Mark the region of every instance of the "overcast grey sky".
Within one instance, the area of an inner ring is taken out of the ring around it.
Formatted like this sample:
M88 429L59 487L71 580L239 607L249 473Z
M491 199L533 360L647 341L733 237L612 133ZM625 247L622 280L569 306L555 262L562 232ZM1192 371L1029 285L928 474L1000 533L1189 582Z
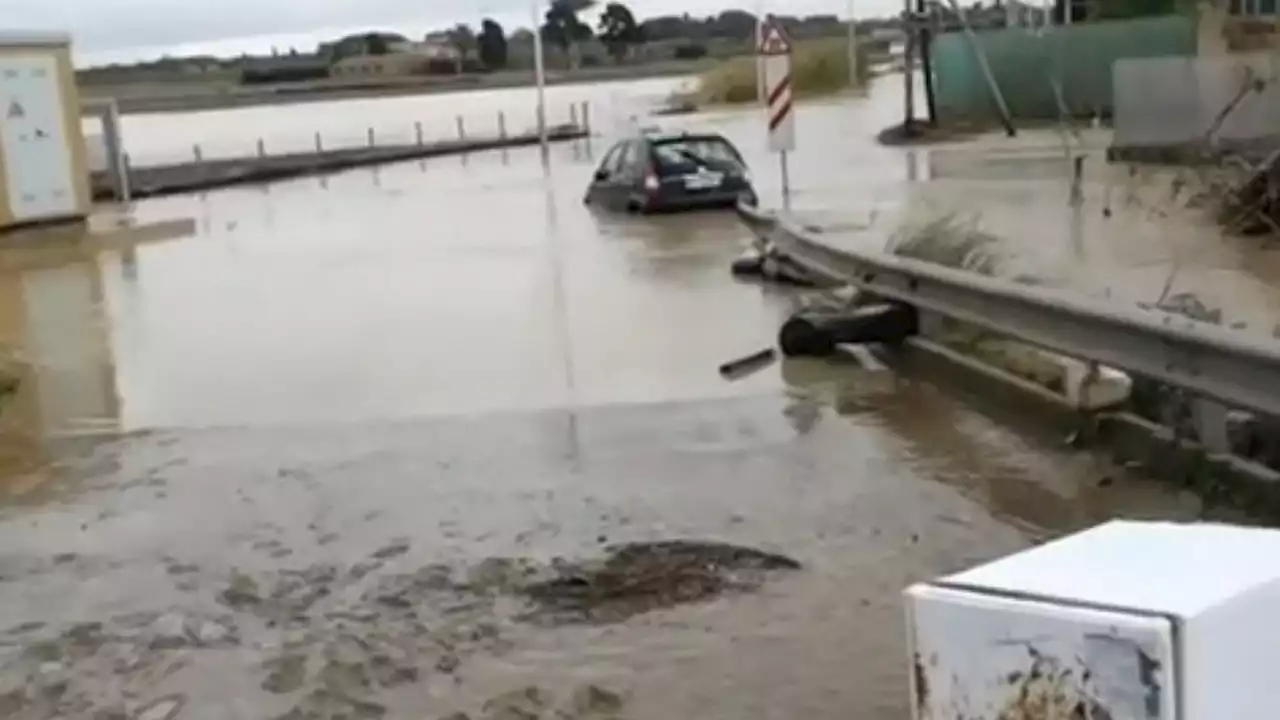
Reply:
M261 38L270 45L278 39L297 36L300 44L318 31L374 27L399 28L408 35L461 22L476 24L484 16L493 16L509 26L528 24L530 0L0 0L6 26L28 29L71 31L79 54L90 57L127 49L168 47L226 49L228 39ZM792 14L848 14L849 0L742 0L736 7ZM635 0L629 4L639 17L685 12L705 16L736 5L732 0ZM893 0L857 0L857 16L883 15L899 4Z

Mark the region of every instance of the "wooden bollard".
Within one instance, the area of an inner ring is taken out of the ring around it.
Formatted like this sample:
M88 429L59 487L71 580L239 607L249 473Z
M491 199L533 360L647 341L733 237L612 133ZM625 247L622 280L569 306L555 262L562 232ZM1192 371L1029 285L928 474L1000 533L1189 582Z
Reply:
M415 131L416 143L419 147L423 145L423 128L421 122L415 122Z
M462 116L457 116L456 120L458 136L459 140L465 141L466 139L465 124Z
M122 170L122 183L116 189L117 199L118 201L127 203L132 201L132 161L128 153L121 153L120 157Z
M259 158L263 158L266 156L266 152L264 140L261 138L257 138L257 154Z

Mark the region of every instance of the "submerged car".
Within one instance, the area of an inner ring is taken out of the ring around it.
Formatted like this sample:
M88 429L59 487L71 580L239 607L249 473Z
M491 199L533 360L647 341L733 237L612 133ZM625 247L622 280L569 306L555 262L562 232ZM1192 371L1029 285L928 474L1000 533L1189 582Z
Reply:
M746 164L738 150L722 136L712 133L642 133L618 142L609 149L595 173L584 199L586 203L614 210L641 213L676 211L718 207L734 207L740 202L754 205L757 201Z

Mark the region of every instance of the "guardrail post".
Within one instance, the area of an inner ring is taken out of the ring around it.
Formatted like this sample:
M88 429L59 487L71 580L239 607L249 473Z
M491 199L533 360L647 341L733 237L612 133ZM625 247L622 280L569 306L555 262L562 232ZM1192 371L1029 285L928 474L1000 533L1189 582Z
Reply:
M458 138L459 140L464 141L466 140L466 136L465 125L463 117L459 115L456 119Z
M121 170L120 186L117 189L117 200L126 203L132 202L132 164L130 156L127 152L121 152L120 156Z
M265 158L266 154L265 144L263 138L257 138L257 156L260 158Z
M416 146L423 146L423 130L421 122L415 122L415 130Z

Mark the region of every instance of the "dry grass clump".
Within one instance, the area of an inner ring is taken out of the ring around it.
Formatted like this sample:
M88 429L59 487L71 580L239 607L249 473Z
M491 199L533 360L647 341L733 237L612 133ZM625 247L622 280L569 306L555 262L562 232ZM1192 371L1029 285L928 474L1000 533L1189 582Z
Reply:
M846 40L833 38L796 43L792 64L793 92L800 97L835 93L849 88L848 49ZM701 75L692 99L699 104L732 104L753 103L758 100L757 58L753 56L738 56L719 63ZM858 86L865 86L870 76L868 57L865 47L859 46Z
M1001 265L997 251L1000 242L999 238L980 229L976 219L962 219L957 214L951 213L932 218L924 222L903 227L891 236L886 249L889 253L989 276L998 275Z
M953 213L939 216L918 224L902 228L890 238L887 249L890 253L987 276L998 276L1003 270L998 250L1001 239L980 229L976 219L962 219ZM1062 367L1031 347L978 327L949 320L935 339L951 348L1056 392L1061 392L1065 381ZM1014 278L1019 281L1034 282L1034 278Z

